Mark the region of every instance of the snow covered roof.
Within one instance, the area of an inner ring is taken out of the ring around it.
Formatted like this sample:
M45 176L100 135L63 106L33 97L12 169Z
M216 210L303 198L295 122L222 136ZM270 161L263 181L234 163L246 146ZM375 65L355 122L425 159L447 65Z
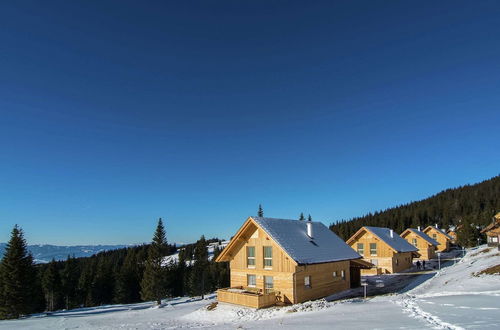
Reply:
M311 222L313 231L312 240L307 234L307 221L280 219L260 217L251 217L262 229L266 231L273 240L292 258L299 264L309 264L329 262L361 258L362 257L321 222Z
M413 252L419 250L414 246L409 243L404 239L396 233L394 231L391 238L391 229L387 228L379 227L364 226L365 229L371 232L397 252Z
M439 243L433 239L423 232L417 229L409 228L408 227L407 231L410 231L414 233L422 238L430 244L437 246L439 245Z

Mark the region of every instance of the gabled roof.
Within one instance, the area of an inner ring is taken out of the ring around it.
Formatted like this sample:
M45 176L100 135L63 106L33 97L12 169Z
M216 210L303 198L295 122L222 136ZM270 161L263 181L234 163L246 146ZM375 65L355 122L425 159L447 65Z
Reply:
M287 254L299 264L307 264L329 262L361 258L361 256L356 252L321 222L311 222L313 231L313 240L307 236L306 221L256 217L252 217L273 239Z
M425 232L429 229L434 229L441 233L442 234L446 237L451 240L453 240L453 237L452 237L444 232L444 231L434 226L430 226L430 225L424 229L423 232Z
M485 233L486 232L494 229L500 227L500 213L494 217L494 221L488 225L482 230L481 229L481 233Z
M419 250L414 246L409 243L396 233L394 231L391 238L391 229L387 228L379 227L364 226L357 232L347 241L348 243L354 239L362 230L365 230L372 233L385 243L396 252L415 252Z
M273 239L276 244L280 246L289 257L299 264L313 264L355 259L359 259L362 257L330 230L322 222L311 222L313 231L313 238L311 239L307 234L307 221L292 220L260 217L249 217L246 222L253 221ZM230 243L226 249L230 249L233 245ZM222 252L219 259L217 260L222 260ZM238 233L233 239L237 239Z
M417 229L409 228L408 227L401 235L402 238L404 236L406 232L411 232L419 236L430 244L433 245L438 246L439 244L438 242L433 239L423 232Z

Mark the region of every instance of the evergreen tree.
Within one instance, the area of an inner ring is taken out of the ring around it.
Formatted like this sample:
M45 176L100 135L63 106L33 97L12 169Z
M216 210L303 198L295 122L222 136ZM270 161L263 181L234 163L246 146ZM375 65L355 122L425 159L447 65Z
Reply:
M304 221L305 220L305 216L304 216L303 212L301 212L299 218L299 220Z
M57 268L56 262L53 258L48 267L43 274L42 281L42 287L45 295L46 305L46 311L54 311L57 307L57 301L59 297L61 286L61 280L59 272Z
M168 252L168 248L164 226L161 218L160 218L151 244L148 250L148 256L141 285L141 298L144 300L155 300L158 305L161 304L161 299L167 295L166 271L162 264L163 258Z
M307 221L312 221L312 218L310 214L309 213Z
M262 204L259 204L258 211L258 217L263 217L264 215L263 209L261 205Z
M64 300L65 308L68 309L75 307L77 304L77 294L78 280L80 275L79 272L79 268L76 259L68 256L63 269L61 273L61 278L62 292Z
M116 286L115 295L114 299L116 303L131 303L140 301L140 285L142 277L140 273L141 271L135 250L136 249L128 249L125 260L121 268L118 273L116 281Z
M199 295L203 296L207 292L207 287L205 284L206 276L205 271L208 264L208 258L207 243L204 236L202 234L201 238L197 241L194 252L194 263L191 272L189 280L189 291L192 296Z
M34 311L34 296L36 296L36 270L33 264L33 259L27 248L27 244L24 238L23 231L16 224L11 233L11 237L6 247L2 261L0 265L0 290L1 294L0 301L0 318L17 318L21 315L29 314Z

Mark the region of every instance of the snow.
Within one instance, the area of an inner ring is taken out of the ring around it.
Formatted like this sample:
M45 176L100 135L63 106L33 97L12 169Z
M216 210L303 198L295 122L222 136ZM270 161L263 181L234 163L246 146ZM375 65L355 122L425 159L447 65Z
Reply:
M259 310L228 304L218 304L214 310L208 310L207 306L215 301L215 296L211 295L203 300L199 298L177 298L164 301L162 306L154 306L152 302L126 305L113 305L56 312L49 315L40 314L19 320L0 321L0 330L9 329L98 329L102 330L131 329L143 330L150 329L176 329L180 328L227 329L241 328L246 329L389 329L500 329L500 275L475 275L486 268L500 264L500 251L483 247L469 250L463 259L453 260L453 253L442 253L445 267L440 270L432 270L436 262L426 263L431 269L418 273L413 269L401 274L374 276L364 278L370 283L368 293L378 290L393 290L392 294L379 295L365 300L359 297L363 289L353 289L346 292L315 301L283 307L273 307ZM373 283L380 283L385 286L381 289ZM343 295L349 299L338 300Z
M404 239L394 232L391 238L391 229L387 228L366 226L362 228L364 228L370 231L396 251L399 252L409 252L418 251L418 249L414 246L409 243Z
M346 260L355 259L359 259L362 257L321 222L311 222L313 231L313 238L311 239L307 234L306 224L308 221L291 220L257 217L252 217L271 237L290 257L300 264L308 264Z

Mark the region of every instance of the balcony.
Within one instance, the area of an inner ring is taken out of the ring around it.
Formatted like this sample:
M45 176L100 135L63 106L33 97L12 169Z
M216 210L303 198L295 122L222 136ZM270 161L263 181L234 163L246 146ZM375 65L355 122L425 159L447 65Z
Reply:
M235 287L231 288L218 289L217 293L217 300L220 302L230 303L255 308L262 308L271 306L276 304L276 296L275 292L263 293L258 289L254 288Z

